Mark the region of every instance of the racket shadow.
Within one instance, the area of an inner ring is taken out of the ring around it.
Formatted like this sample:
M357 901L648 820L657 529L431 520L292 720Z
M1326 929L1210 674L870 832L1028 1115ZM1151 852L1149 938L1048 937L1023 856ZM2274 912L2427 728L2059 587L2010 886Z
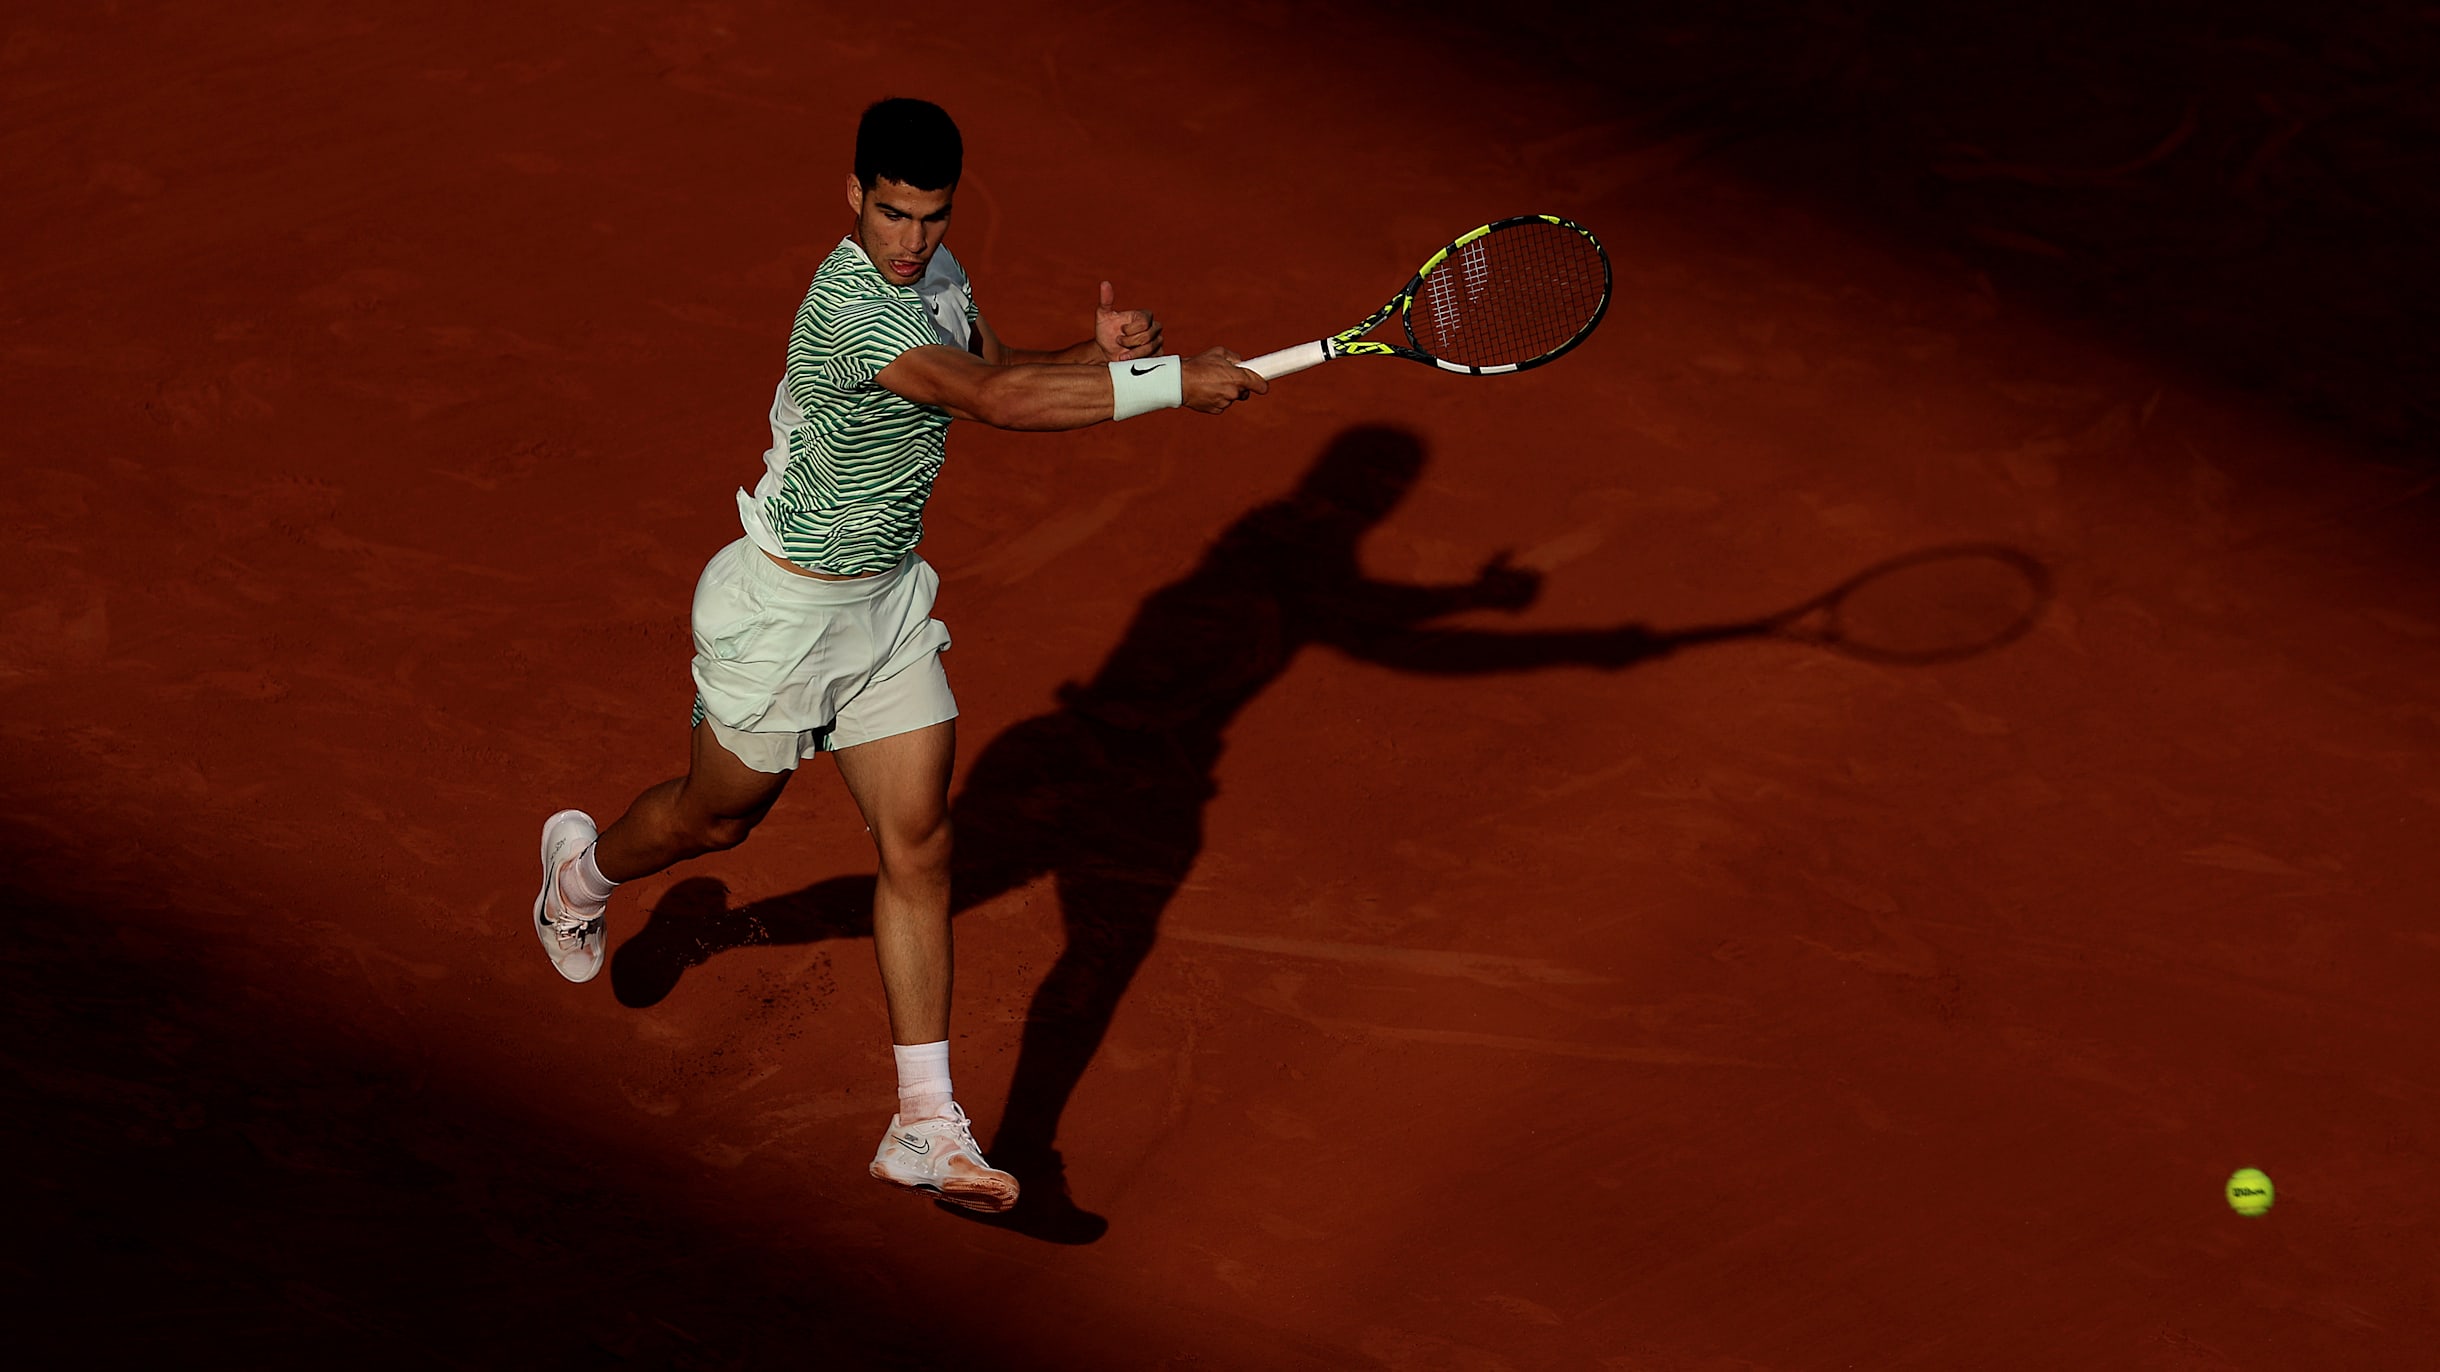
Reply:
M2026 636L2040 621L2055 593L2047 566L2022 550L2002 543L1971 542L1934 546L1890 558L1860 571L1829 591L1779 613L1739 623L1689 627L1662 636L1669 649L1743 639L1777 639L1822 648L1864 661L1900 666L1932 666L1959 662L1996 651Z
M1956 554L2017 569L2047 602L2048 579L2034 560L2009 548L1935 549L1890 560L1789 611L1748 622L1663 631L1632 623L1601 629L1508 631L1438 624L1458 612L1525 609L1539 596L1540 576L1494 555L1471 580L1436 585L1377 582L1360 568L1360 541L1410 494L1427 461L1421 440L1401 429L1360 426L1337 435L1293 491L1238 518L1186 576L1149 594L1116 645L1090 678L1060 688L1054 708L1010 726L979 750L954 798L953 912L963 912L1046 877L1054 884L1064 947L1031 996L1013 1080L987 1154L1025 1182L1021 1204L1001 1217L951 1212L1057 1243L1092 1243L1107 1224L1071 1200L1057 1143L1062 1115L1157 936L1160 919L1202 851L1204 815L1230 724L1308 648L1327 648L1402 671L1456 677L1574 668L1616 671L1694 646L1777 636L1853 651L1847 612L1861 589ZM729 949L869 937L873 877L854 874L734 908L720 882L696 877L673 887L611 960L610 977L621 1004L648 1008L672 994L686 971Z

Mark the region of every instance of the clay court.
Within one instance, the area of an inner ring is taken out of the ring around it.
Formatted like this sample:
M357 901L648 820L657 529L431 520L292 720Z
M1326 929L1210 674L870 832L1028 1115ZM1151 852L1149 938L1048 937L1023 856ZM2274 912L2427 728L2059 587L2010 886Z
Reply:
M2408 1368L2437 1346L2440 814L2431 159L2433 21L2398 5L2284 20L2242 5L2081 33L2104 10L1936 22L1869 5L1671 5L1578 27L1564 9L1170 8L223 4L39 2L1 24L1 691L5 1361L32 1366L1388 1369L1392 1372ZM966 130L953 245L1002 336L1042 347L1084 336L1100 279L1162 316L1172 351L1278 349L1352 323L1459 229L1514 212L1564 213L1602 235L1617 281L1602 329L1549 368L1478 381L1382 358L1332 362L1218 418L1176 412L1055 436L958 426L927 524L960 705L958 1093L1029 1185L1016 1223L965 1220L863 1175L895 1098L868 918L873 851L828 766L813 766L751 843L621 891L602 979L563 984L528 932L537 823L562 805L609 813L685 761L689 591L756 474L791 314L848 219L838 200L857 111L893 93L939 99ZM1888 653L1774 618L1894 566ZM2267 1217L2232 1214L2221 1183L2243 1165L2277 1180ZM1299 518L1317 482L1361 518ZM1485 585L1515 604L1439 614Z

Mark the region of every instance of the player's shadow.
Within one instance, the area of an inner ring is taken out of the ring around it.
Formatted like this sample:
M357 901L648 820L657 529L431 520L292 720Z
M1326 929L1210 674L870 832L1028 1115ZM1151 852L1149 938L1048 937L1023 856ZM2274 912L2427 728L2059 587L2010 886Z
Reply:
M1659 633L1637 623L1593 630L1507 631L1435 625L1465 611L1525 609L1539 593L1539 576L1494 556L1471 581L1437 586L1377 582L1359 567L1359 543L1410 492L1426 462L1422 443L1405 430L1361 426L1338 435L1291 494L1247 513L1217 539L1194 571L1149 595L1115 648L1090 680L1061 687L1056 708L1007 728L982 749L955 797L954 909L962 912L1043 877L1053 878L1067 941L1031 999L1009 1097L985 1154L1024 1182L1021 1205L995 1221L1052 1242L1092 1242L1106 1226L1070 1201L1055 1144L1061 1115L1156 937L1161 916L1196 860L1227 726L1310 645L1405 671L1458 677L1565 667L1620 669L1693 644L1777 634L1821 639L1821 607L1871 575L1780 616ZM857 874L733 909L718 880L689 878L666 893L641 931L618 947L609 970L618 1000L635 1008L659 1003L688 969L729 948L869 936L874 878ZM1882 565L1906 569L1943 555L1996 560L2028 576L2034 601L1989 637L1991 646L2024 631L2048 594L2039 564L2011 549L1934 550Z

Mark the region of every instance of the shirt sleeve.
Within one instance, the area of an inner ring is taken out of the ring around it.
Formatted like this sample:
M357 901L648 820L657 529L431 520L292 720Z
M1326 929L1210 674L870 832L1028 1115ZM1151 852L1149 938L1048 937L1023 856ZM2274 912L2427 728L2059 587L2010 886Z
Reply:
M940 342L918 300L910 294L904 300L863 296L841 301L823 313L814 331L815 354L824 377L843 392L870 389L878 373L907 351Z

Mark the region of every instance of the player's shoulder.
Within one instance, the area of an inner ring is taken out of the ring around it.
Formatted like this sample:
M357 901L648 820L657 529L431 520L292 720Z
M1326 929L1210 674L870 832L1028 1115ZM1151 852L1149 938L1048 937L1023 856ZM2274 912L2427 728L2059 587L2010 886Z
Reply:
M852 237L844 237L816 269L812 284L813 293L836 297L875 294L884 284Z

